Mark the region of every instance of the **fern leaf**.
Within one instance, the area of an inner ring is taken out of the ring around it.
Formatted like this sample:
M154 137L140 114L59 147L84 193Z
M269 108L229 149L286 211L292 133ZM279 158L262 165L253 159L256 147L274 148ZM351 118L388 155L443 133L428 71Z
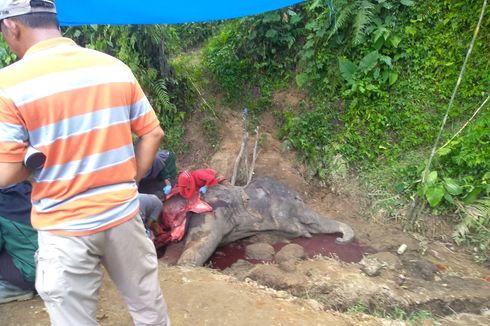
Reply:
M328 40L334 35L341 29L345 28L347 24L350 20L354 13L356 9L356 4L352 3L340 9L337 18L333 27L327 39Z
M373 14L373 10L376 6L368 0L364 0L359 2L356 15L354 19L354 25L353 44L357 45L363 42L366 35L365 32L367 26L372 22Z

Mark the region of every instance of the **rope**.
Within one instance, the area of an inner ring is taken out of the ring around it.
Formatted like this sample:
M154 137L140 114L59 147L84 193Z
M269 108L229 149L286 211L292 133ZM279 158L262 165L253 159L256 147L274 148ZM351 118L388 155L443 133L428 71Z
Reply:
M449 103L443 120L439 131L435 141L426 167L422 178L422 182L425 182L428 176L430 169L431 164L436 152L437 147L443 131L445 127L449 113L462 80L466 67L467 63L472 51L483 20L484 15L487 4L487 0L484 0L483 3L481 12L478 23L475 29L474 34L462 66L457 82L454 89Z
M484 101L481 105L474 113L470 118L459 130L455 135L442 146L438 149L438 151L446 146L464 130L464 129L473 119L486 104L489 100L490 98L490 94Z

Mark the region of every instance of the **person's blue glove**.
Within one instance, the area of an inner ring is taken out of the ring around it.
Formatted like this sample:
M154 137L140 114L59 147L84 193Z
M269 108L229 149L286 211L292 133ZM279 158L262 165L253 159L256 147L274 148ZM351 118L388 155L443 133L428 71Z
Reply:
M167 195L170 193L172 188L171 185L166 185L163 189L164 194Z
M204 186L199 189L199 190L202 194L206 194L207 190L207 188L208 187Z

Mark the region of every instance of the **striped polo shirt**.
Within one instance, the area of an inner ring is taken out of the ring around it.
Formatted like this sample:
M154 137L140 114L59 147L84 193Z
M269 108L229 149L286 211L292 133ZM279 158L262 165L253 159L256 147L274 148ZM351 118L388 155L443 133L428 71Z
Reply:
M80 47L69 39L60 37L41 42L30 48L22 59L0 71L0 162L22 162L28 143L46 155L45 167L34 172L32 198L32 225L39 230L47 230L64 235L88 235L110 228L131 219L138 211L138 195L135 181L136 165L132 140L132 133L140 137L160 125L149 102L129 68L117 59L103 53Z

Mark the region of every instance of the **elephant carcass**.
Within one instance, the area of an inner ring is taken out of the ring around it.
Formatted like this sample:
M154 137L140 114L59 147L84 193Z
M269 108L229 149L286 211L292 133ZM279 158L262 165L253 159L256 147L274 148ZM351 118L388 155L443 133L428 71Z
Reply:
M349 225L323 217L306 206L297 193L289 189L285 185L270 177L258 177L246 188L229 185L218 185L210 188L204 198L213 208L213 212L198 214L192 213L189 217L189 229L185 241L184 251L178 261L178 265L189 265L200 266L205 263L219 246L263 232L279 232L288 238L309 237L313 234L326 233L326 234L341 233L342 237L336 239L337 243L344 244L353 240L355 234Z

